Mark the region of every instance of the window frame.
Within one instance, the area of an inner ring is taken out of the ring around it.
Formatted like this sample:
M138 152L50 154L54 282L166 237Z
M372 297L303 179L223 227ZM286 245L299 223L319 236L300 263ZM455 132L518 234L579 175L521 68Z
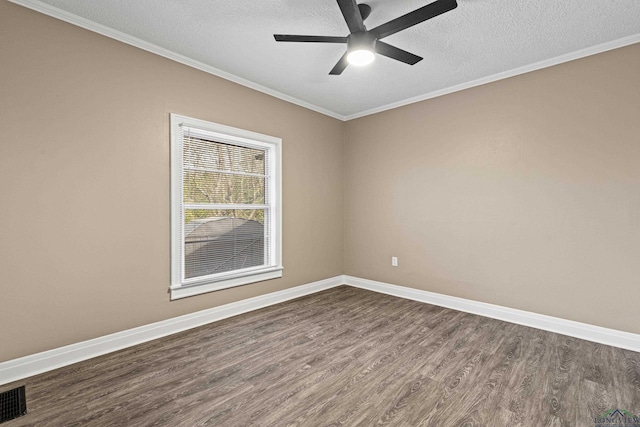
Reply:
M281 138L275 137L207 121L170 113L171 205L171 275L170 292L171 300L183 298L210 292L282 277L282 217ZM184 258L183 253L184 239L183 198L183 143L181 126L193 128L209 134L217 142L228 143L245 147L263 149L269 152L269 160L267 167L269 197L265 201L268 206L271 220L270 229L264 232L269 235L269 249L270 263L261 267L235 270L198 279L184 279Z

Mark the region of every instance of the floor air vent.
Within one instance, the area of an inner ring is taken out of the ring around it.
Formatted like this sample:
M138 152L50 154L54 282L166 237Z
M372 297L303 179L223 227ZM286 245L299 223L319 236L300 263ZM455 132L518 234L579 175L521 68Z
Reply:
M0 423L25 415L27 411L26 405L25 386L20 387L0 393Z

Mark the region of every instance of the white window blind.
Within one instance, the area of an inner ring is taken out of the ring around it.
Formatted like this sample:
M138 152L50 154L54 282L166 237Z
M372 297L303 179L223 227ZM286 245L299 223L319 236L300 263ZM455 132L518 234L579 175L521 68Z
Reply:
M280 254L279 185L280 140L275 138L172 114L172 249L172 283L172 297L187 296L281 276Z

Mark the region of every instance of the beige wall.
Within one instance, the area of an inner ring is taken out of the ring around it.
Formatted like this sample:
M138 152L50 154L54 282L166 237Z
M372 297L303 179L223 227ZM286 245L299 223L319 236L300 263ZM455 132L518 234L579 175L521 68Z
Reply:
M640 44L345 123L327 117L0 0L0 275L2 282L0 309L0 362L184 314L344 273L632 332L640 333L640 312L637 308L640 274ZM173 112L283 138L284 235L284 278L169 302L169 115ZM390 267L390 256L399 256L400 267Z
M0 0L0 281L0 362L184 314L334 276L343 273L343 167L344 123L9 3ZM284 278L171 302L167 293L169 282L169 116L172 112L283 138L283 256Z
M345 173L345 270L347 274L628 331L640 334L640 94L640 43L635 45L348 122ZM399 256L399 268L390 267L390 256Z

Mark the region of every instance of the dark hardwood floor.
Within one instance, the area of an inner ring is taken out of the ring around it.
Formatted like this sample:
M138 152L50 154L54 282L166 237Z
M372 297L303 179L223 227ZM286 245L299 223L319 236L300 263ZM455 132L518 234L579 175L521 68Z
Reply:
M640 353L620 349L435 306L343 286L171 336L0 387L0 392L17 385L27 384L28 415L5 423L1 427L39 426L378 426L594 426L594 418L615 407L640 415Z

